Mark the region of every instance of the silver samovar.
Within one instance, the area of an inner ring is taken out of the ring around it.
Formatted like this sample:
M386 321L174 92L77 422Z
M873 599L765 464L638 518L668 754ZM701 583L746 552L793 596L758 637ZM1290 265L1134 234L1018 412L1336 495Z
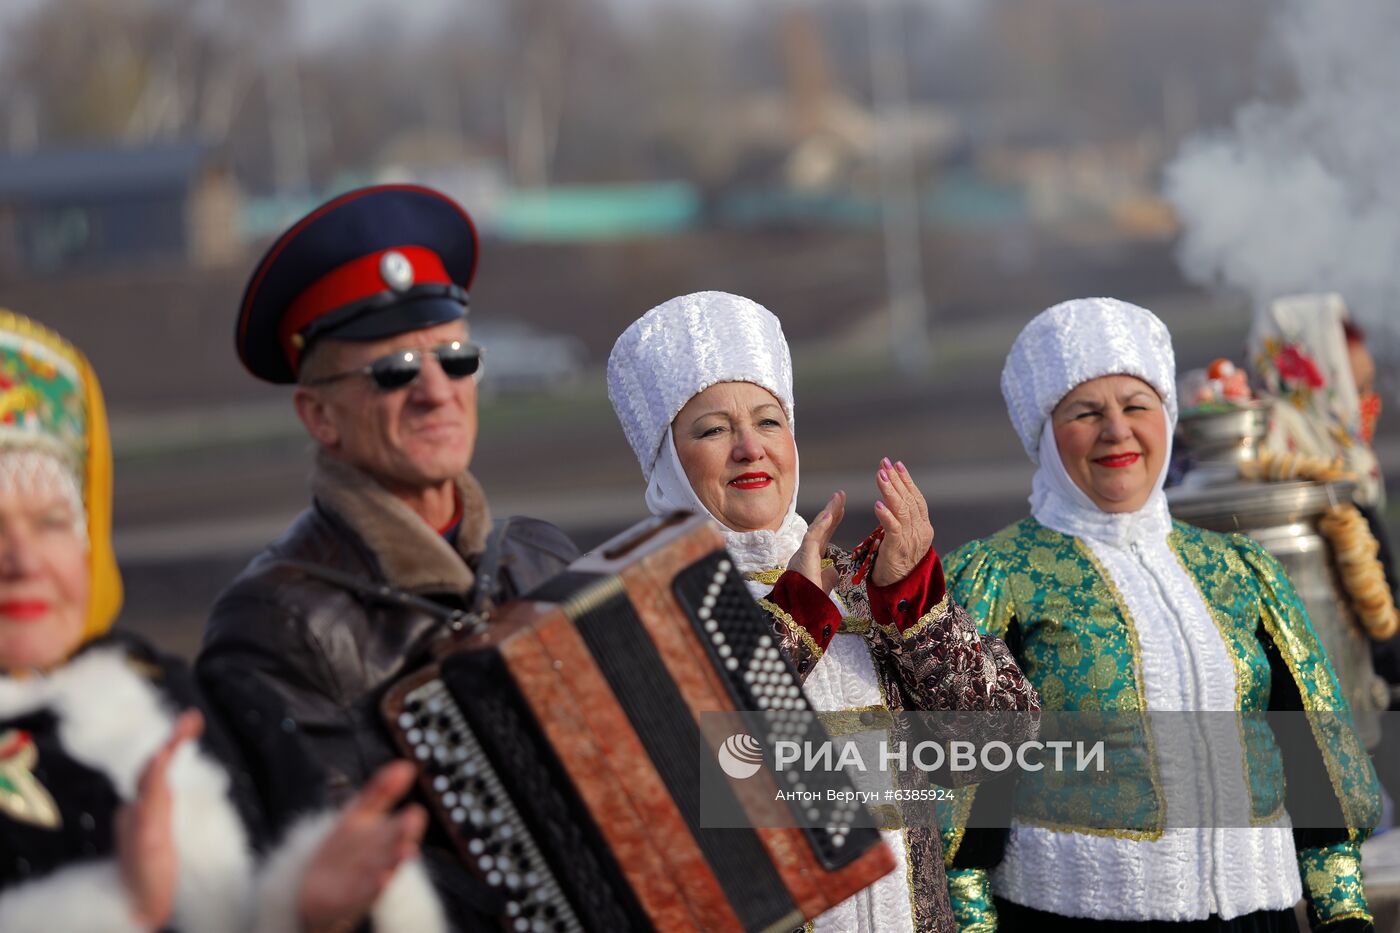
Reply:
M1368 638L1355 618L1337 572L1332 547L1319 530L1318 521L1330 506L1352 502L1353 483L1342 481L1323 483L1305 480L1270 482L1240 480L1239 464L1256 459L1267 427L1268 403L1255 402L1235 410L1181 415L1177 443L1183 445L1191 464L1180 485L1166 491L1174 518L1220 532L1243 532L1256 540L1278 559L1288 573L1331 660L1353 712L1362 740L1371 748L1379 741L1379 717L1388 700L1388 687L1374 672Z

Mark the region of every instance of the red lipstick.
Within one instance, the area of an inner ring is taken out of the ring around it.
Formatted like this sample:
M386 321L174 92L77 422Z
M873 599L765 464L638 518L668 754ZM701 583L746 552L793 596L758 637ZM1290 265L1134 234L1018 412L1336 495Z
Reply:
M753 490L767 488L772 482L772 478L769 474L762 472L749 472L740 475L729 481L728 485L743 490Z
M0 616L5 616L18 621L32 621L43 617L49 610L49 605L46 601L34 599L25 600L15 599L0 603Z
M1135 452L1107 456L1095 459L1094 462L1099 465L1110 468L1124 468L1136 464L1141 457L1141 454Z

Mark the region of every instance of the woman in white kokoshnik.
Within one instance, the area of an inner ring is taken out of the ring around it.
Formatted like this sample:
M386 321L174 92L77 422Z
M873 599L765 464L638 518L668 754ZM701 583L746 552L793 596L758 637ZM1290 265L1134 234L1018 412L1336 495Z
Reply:
M874 478L880 499L875 513L885 536L865 583L855 583L851 555L829 543L845 511L845 493L836 492L810 526L797 512L798 460L794 431L791 355L777 318L752 300L721 292L703 292L674 298L644 314L619 336L608 361L609 396L647 481L646 502L653 515L686 508L714 519L753 595L772 618L773 632L804 680L804 691L814 708L822 711L927 710L1035 710L1038 701L1000 640L978 636L975 623L946 594L925 500L902 463L883 458ZM815 929L835 931L944 931L954 929L948 906L939 837L930 826L884 831L899 863L894 872L816 919Z
M1122 931L1173 929L1242 933L1297 930L1292 906L1305 895L1315 930L1371 930L1360 874L1359 846L1378 811L1374 771L1353 729L1345 700L1294 588L1274 557L1246 536L1216 534L1172 520L1163 486L1177 414L1175 364L1170 333L1150 311L1112 298L1066 301L1035 316L1017 337L1003 368L1001 386L1013 424L1036 470L1027 518L948 556L948 586L990 632L1007 638L1049 711L1123 713L1118 722L1142 722L1142 712L1184 714L1147 719L1147 743L1109 750L1113 782L1061 782L1049 772L1019 774L1011 831L1003 849L975 830L945 836L954 906L963 930ZM1200 714L1307 710L1315 736L1286 744L1259 718ZM1314 775L1310 787L1332 828L1293 827L1288 808L1304 774Z

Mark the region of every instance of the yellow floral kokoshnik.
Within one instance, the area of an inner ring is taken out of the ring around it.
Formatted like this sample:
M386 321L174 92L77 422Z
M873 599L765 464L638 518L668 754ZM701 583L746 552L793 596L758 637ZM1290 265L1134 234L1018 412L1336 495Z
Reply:
M75 360L76 352L58 337L23 318L0 311L0 446L38 447L56 453L82 478L87 446L87 414L79 365Z
M83 498L89 551L89 600L83 634L86 641L109 630L122 602L122 586L111 542L112 462L106 415L100 387L87 359L62 337L26 317L0 308L0 453L7 449L48 450L73 469Z

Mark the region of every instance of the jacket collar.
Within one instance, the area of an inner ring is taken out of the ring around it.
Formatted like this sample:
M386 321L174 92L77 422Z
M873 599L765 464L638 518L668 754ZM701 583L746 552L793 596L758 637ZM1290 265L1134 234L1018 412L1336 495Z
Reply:
M324 450L318 450L311 478L311 493L320 506L334 513L352 529L376 557L385 579L396 587L419 592L468 592L476 579L465 559L482 552L492 524L484 493L470 472L463 472L455 481L463 513L455 548L406 505L365 472Z

